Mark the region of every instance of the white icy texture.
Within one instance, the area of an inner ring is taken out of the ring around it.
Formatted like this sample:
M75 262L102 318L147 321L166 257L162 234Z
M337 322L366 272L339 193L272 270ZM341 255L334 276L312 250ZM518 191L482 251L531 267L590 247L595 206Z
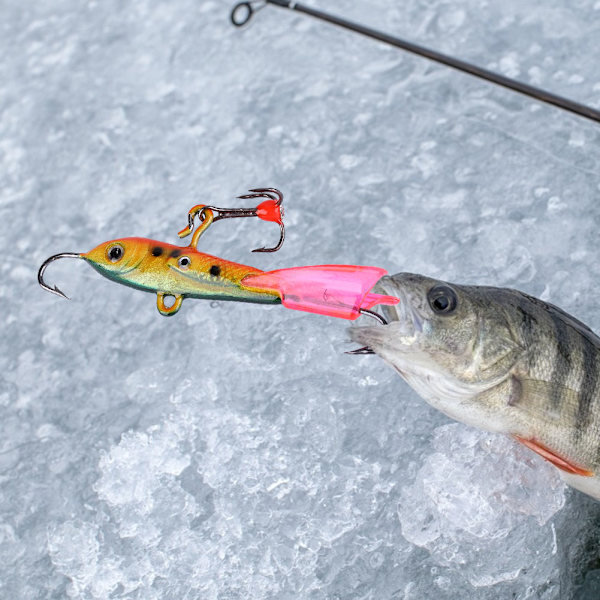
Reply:
M273 307L187 300L175 318L160 318L152 296L109 282L80 262L63 260L50 266L46 276L74 299L70 303L39 290L35 272L46 256L63 251L85 251L107 239L136 235L174 242L190 207L201 201L227 206L250 187L275 185L285 192L287 241L276 255L250 255L249 249L278 239L275 225L247 220L217 223L201 242L205 251L267 269L305 264L356 263L417 272L462 282L512 286L550 300L599 329L600 130L597 125L338 29L271 7L261 11L248 29L236 30L228 23L230 0L33 1L4 0L0 20L0 234L4 250L0 270L1 325L0 384L0 598L320 600L598 599L599 503L564 488L549 465L511 441L454 424L429 407L377 358L346 356L345 322ZM600 107L598 0L533 2L339 0L312 4Z
M548 562L536 560L539 554L556 555L557 547L554 525L543 527L564 504L563 486L556 470L508 439L472 429L465 430L461 424L451 424L437 428L433 442L434 450L423 463L413 484L403 489L398 511L404 537L411 542L428 549L437 562L443 565L463 565L463 572L473 586L480 587L516 579L525 568L543 571L536 578L548 577ZM526 516L537 523L528 528L523 526ZM496 477L485 476L492 463Z

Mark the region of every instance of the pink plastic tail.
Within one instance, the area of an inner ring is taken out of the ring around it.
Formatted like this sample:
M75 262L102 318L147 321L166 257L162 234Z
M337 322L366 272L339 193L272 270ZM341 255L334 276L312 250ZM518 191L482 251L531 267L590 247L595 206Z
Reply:
M375 267L348 265L320 265L283 269L245 276L241 282L244 287L256 290L278 291L283 304L288 308L351 320L357 319L360 315L360 309L369 309L378 304L394 305L400 301L397 297L369 293L378 280L386 274L386 270Z

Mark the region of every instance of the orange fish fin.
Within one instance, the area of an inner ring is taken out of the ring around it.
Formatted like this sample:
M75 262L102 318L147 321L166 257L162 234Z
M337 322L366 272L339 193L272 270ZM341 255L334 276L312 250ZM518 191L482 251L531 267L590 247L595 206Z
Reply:
M594 476L594 473L576 465L552 451L545 446L533 439L527 439L514 434L513 436L516 440L535 452L554 465L558 468L568 473L588 477Z

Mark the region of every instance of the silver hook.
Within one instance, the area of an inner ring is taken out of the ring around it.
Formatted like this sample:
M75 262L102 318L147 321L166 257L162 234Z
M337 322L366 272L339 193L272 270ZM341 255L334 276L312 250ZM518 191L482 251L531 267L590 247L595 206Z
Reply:
M277 207L280 207L283 201L283 195L277 188L258 188L249 190L249 191L254 193L238 196L239 199L264 198L274 200ZM277 252L282 246L285 239L285 228L282 220L283 214L283 209L279 212L280 218L276 221L280 228L280 238L276 246L270 248L264 247L253 249L252 252ZM254 215L258 216L256 209L254 209Z
M387 325L388 323L384 317L373 311L366 309L359 309L359 311L363 315L372 317L373 318L383 325ZM363 347L350 351L346 351L345 354L354 355L376 354L369 346L363 346Z
M68 252L54 255L48 258L41 266L38 272L38 282L41 287L47 291L54 294L64 298L69 299L57 286L51 287L44 282L43 276L46 269L49 264L54 261L61 258L81 258L81 254Z
M361 308L359 311L362 315L369 316L373 318L383 325L387 325L388 323L386 319L382 316L375 312L370 310Z

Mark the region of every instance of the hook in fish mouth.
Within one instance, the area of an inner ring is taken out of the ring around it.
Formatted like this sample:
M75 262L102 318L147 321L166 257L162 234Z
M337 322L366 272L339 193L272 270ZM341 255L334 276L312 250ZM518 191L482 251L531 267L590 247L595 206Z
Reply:
M65 293L60 290L57 286L51 287L43 280L44 273L48 265L52 262L61 258L82 258L81 253L64 252L66 253L60 253L49 257L41 266L38 272L38 282L41 287L47 291L58 296L66 299L70 299Z
M350 351L346 351L345 354L352 355L361 355L376 354L374 350L373 350L368 346L363 346L363 347Z
M377 313L373 311L365 309L360 309L360 313L373 318L383 325L387 325L388 323L386 319ZM364 346L351 351L346 351L345 354L354 355L360 355L375 354L374 350L368 346Z

